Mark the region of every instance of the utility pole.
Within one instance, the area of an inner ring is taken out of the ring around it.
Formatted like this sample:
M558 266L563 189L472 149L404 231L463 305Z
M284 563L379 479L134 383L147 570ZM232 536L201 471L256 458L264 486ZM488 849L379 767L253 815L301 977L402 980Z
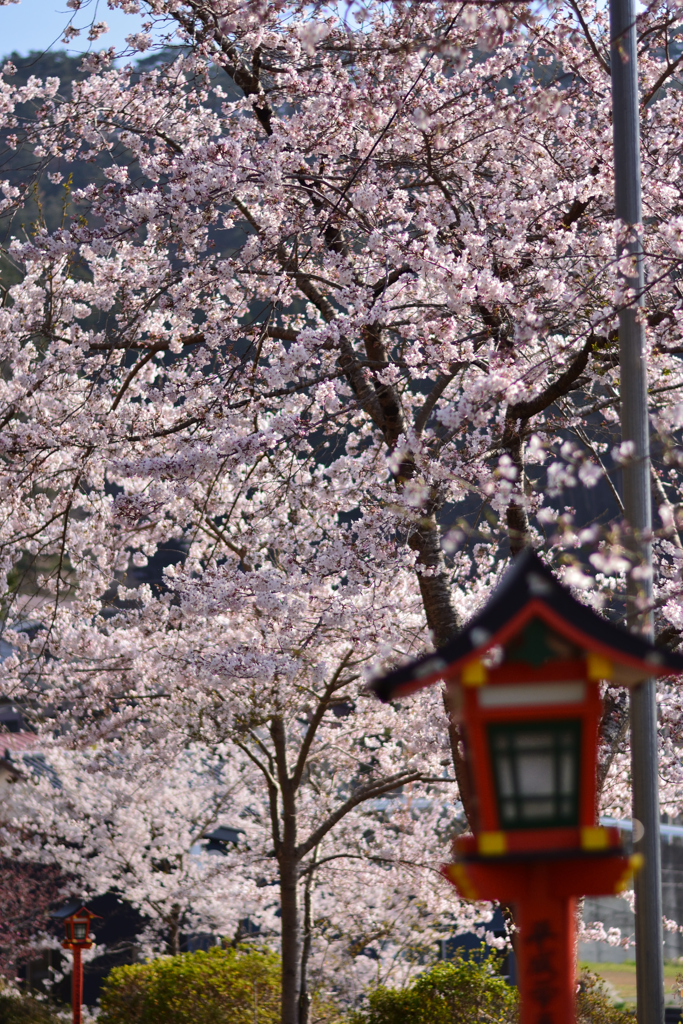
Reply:
M657 742L657 712L654 680L649 680L632 689L630 705L631 750L634 830L634 849L644 856L644 866L635 879L636 909L637 1024L662 1024L664 1019L663 956ZM650 604L652 592L651 520L649 430L644 325L637 317L643 303L644 277L642 241L639 235L628 242L628 250L635 258L635 269L626 274L624 284L636 293L635 301L619 312L620 384L622 440L632 442L635 451L623 470L625 516L633 533L635 550L648 574L641 581L628 580L628 625L653 638L652 614L643 615L636 604L638 595ZM616 217L628 226L642 224L636 21L635 0L610 0L611 72L612 87Z

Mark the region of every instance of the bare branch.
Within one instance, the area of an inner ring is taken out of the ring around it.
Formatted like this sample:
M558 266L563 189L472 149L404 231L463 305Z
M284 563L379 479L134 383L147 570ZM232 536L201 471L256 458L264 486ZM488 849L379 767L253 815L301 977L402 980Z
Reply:
M298 861L319 844L324 837L343 817L360 804L395 790L408 783L422 780L422 773L405 770L371 784L358 790L338 807L309 837L306 841L298 845L295 852Z
M292 779L293 785L295 789L299 787L310 749L316 733L325 713L329 707L332 696L339 689L343 688L347 683L346 678L340 683L340 677L353 653L352 647L346 653L327 686L310 721L302 743Z
M261 760L251 751L249 747L237 738L235 741L236 746L244 752L247 756L262 772L269 786L273 786L277 789L278 785L273 775Z
M157 351L164 351L170 349L171 340L155 340L153 337L134 342L123 339L117 341L92 343L88 349L88 353L116 351L135 351L140 350L147 351L151 348ZM203 332L198 332L191 335L183 336L179 339L184 346L188 346L205 343L205 336ZM56 340L67 340L56 337Z
M158 352L163 350L167 346L163 345L161 346L152 346L144 356L136 362L125 379L114 399L111 407L110 412L114 412L128 388L138 373Z
M568 0L577 17L589 46L600 66L607 75L611 77L611 73L609 65L599 51L588 26L583 16L576 0Z
M683 60L683 53L674 62L668 63L665 69L648 92L641 98L641 107L645 108L668 78L672 76Z
M235 742L236 746L243 751L246 755L261 771L266 779L269 801L269 809L271 824L271 830L276 853L280 851L281 840L278 801L278 785L270 771L266 768L265 764L251 751L247 745L236 739Z
M545 388L537 397L510 405L506 417L506 430L513 429L513 424L519 420L526 420L542 412L560 398L565 395L581 374L585 370L594 339L591 334L566 369L556 380Z
M450 364L448 374L442 374L438 377L415 418L414 427L417 434L421 434L425 427L438 400L459 371L467 365L465 362L455 362Z

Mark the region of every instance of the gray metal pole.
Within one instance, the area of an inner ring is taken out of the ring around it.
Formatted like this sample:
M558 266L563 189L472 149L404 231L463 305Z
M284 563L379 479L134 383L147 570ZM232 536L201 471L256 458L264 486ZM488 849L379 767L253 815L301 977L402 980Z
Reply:
M642 826L642 836L633 846L644 856L644 866L635 879L636 925L637 1017L639 1024L662 1024L664 1019L663 952L657 746L657 716L654 681L650 680L632 690L630 709L632 764L633 816ZM652 637L653 628L652 616L639 614L636 597L652 598L652 550L647 535L651 529L649 429L646 366L644 352L644 325L636 320L644 287L642 242L638 238L628 245L636 260L635 277L628 276L626 284L637 292L636 302L619 313L621 426L623 440L634 442L634 457L623 470L625 513L649 576L641 582L629 582L628 624ZM642 218L635 0L610 0L611 62L615 180L615 210L617 218L629 225L640 225Z

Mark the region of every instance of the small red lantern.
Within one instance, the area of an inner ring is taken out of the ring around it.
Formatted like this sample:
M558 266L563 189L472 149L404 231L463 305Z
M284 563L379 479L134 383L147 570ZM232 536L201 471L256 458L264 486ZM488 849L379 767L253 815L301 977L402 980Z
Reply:
M93 943L90 937L91 922L95 919L101 919L98 915L89 910L81 901L72 901L65 906L51 915L54 919L63 922L65 930L65 938L62 944L63 948L72 950L73 958L72 983L72 1016L73 1024L81 1024L82 1016L81 1012L83 989L83 977L81 951L92 947Z
M683 657L655 647L642 638L619 629L574 600L530 549L519 556L486 606L457 638L435 653L377 680L372 687L382 700L392 700L445 678L452 718L460 724L471 790L472 834L459 837L454 844L455 861L441 870L463 897L513 904L517 928L521 1024L575 1024L576 899L581 896L611 894L623 890L641 857L624 857L617 830L598 826L596 767L601 710L599 682L630 686L652 676L683 672Z
M89 938L90 927L90 923L93 918L97 916L82 906L78 911L66 918L64 922L66 935L64 945L66 949L78 944L81 948L90 948L92 944Z

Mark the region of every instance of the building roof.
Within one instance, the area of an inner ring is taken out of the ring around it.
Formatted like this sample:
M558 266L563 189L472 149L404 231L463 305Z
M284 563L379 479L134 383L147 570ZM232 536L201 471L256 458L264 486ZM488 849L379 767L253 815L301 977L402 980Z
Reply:
M540 618L554 631L585 652L602 656L613 664L611 682L618 685L633 685L651 676L683 673L683 656L656 646L649 641L610 622L576 600L566 588L559 583L550 570L531 549L527 548L514 561L484 607L453 640L435 652L416 660L373 681L369 687L385 702L431 685L441 678L454 676L465 663L483 655L492 647L504 644L523 629L530 620Z
M219 842L227 842L235 844L239 842L240 835L245 835L244 830L227 826L217 826L212 832L206 833L202 838Z

